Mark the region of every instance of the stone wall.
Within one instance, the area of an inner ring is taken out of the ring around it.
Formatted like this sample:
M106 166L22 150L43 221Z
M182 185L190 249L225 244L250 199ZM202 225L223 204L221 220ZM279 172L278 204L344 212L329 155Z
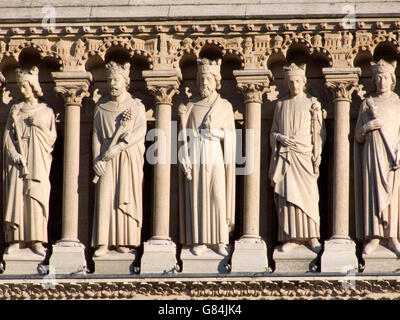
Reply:
M262 98L261 143L260 235L267 243L269 264L274 269L272 253L277 243L277 222L272 189L267 175L270 157L269 134L276 99L288 94L283 84L283 66L291 62L307 64L307 91L319 99L325 112L328 137L322 155L320 185L321 243L333 236L332 223L334 216L333 178L334 174L334 100L341 93L326 88L327 80L322 68L338 68L351 73L352 68L360 68L360 75L353 88L344 93L350 97L350 129L347 147L352 150L355 122L361 101L372 89L369 63L380 59L399 60L400 20L392 14L400 4L396 1L390 1L390 7L377 2L359 1L355 4L357 19L349 30L341 18L344 2L316 1L303 1L299 3L254 0L214 4L204 2L174 1L174 5L167 1L125 1L88 1L87 6L81 7L79 2L72 1L66 6L57 1L48 3L57 9L57 22L52 30L43 28L39 11L44 3L33 1L28 5L23 0L0 8L0 69L6 80L0 111L0 130L3 131L10 106L21 98L17 90L14 70L18 66L38 65L44 95L43 100L51 106L57 115L57 128L58 136L53 156L51 175L52 188L50 202L49 243L53 244L62 237L63 159L65 120L65 101L56 94L52 72L90 72L93 77L89 90L91 96L83 98L80 123L80 147L73 151L79 154L79 206L78 239L84 244L86 260L90 271L94 269L92 258L93 250L90 246L94 205L94 194L91 146L92 122L95 101L106 92L105 63L111 60L131 62L131 93L145 104L149 130L155 126L155 100L148 90L142 71L174 70L182 73L179 90L172 100L172 120L178 121L177 105L188 100L186 87L196 94L196 59L203 57L222 57L222 82L221 95L232 103L235 114L236 128L242 128L245 120L243 96L237 88L234 70L270 70L273 76L268 93ZM145 162L142 243L152 237L153 197L153 166ZM178 167L171 164L170 236L180 253L178 234ZM243 235L243 206L244 176L237 176L236 227L230 238L231 245ZM348 235L355 241L352 153L350 153L350 180L343 183L349 183L349 210L345 214L349 218ZM361 244L357 243L358 257L361 263ZM398 82L394 92L400 93ZM0 241L4 241L4 235L0 233Z

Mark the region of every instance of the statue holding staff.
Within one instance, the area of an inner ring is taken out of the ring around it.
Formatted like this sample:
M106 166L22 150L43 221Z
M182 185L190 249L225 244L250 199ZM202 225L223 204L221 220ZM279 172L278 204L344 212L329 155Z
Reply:
M23 97L23 101L12 106L5 130L3 147L4 153L5 210L4 217L6 243L10 243L5 253L11 254L24 247L30 247L34 253L45 257L46 251L43 245L48 241L47 227L49 216L49 200L51 187L49 178L52 158L53 147L57 137L54 111L46 104L38 100L43 95L38 78L39 69L35 66L27 70L16 69L17 85Z
M111 61L106 66L109 90L109 95L103 98L97 103L94 114L92 143L95 177L94 181L96 190L95 201L95 210L92 239L92 246L96 248L94 256L99 257L105 255L111 248L121 253L127 253L133 248L140 245L140 241L142 222L142 192L146 126L145 108L139 99L134 99L127 90L130 82L130 63L121 64Z
M396 81L395 71L396 62L389 63L383 59L376 63L372 62L371 66L376 92L362 102L359 113L355 131L354 157L355 161L356 226L357 238L364 242L363 253L367 255L372 253L381 243L400 256L399 232L400 228L399 210L400 166L400 100L397 94L393 92Z

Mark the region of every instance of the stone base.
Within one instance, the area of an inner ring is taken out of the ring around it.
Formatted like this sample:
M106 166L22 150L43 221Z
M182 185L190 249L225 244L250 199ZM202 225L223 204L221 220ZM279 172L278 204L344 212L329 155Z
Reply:
M305 273L309 272L316 271L316 267L317 253L314 252L305 245L301 244L284 253L277 248L273 251L273 259L275 262L275 268L274 273Z
M191 248L186 246L182 248L181 257L183 268L182 273L198 274L223 273L228 273L228 263L232 249L233 248L229 245L227 249L229 253L228 256L224 256L217 254L213 249L207 248L201 255L197 256L192 253Z
M331 239L324 242L324 251L321 258L321 272L347 273L352 270L357 271L358 269L358 261L356 255L356 246L354 241L345 239Z
M266 243L260 238L246 238L242 237L242 238L235 242L234 251L232 255L232 272L267 272L268 270L267 250Z
M93 259L95 266L94 274L104 274L102 275L108 274L108 275L112 274L116 274L120 275L123 274L127 275L135 273L135 267L134 263L136 259L137 255L137 251L133 250L128 253L120 253L114 250L110 250L105 255L98 257L94 257Z
M30 248L24 248L10 254L4 254L3 259L5 263L5 268L4 275L34 275L43 274L43 272L47 272L42 264L45 257L34 253Z
M173 273L177 272L176 247L175 243L170 240L150 240L144 243L144 248L143 254L141 260L141 264L140 273L143 274L149 273L152 274L164 274Z
M84 247L82 243L76 242L63 242L61 241L54 245L53 246L53 252L50 258L50 262L49 263L53 270L54 274L67 274L86 273L86 262L85 258Z
M372 253L367 255L363 254L362 256L364 260L365 264L363 273L376 273L389 272L396 273L400 272L400 260L394 252L387 248L381 245L379 245Z

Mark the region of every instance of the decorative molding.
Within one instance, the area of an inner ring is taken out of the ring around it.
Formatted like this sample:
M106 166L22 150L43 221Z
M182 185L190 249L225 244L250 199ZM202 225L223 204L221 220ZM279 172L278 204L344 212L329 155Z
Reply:
M256 279L250 279L230 278L217 280L185 279L157 279L153 280L135 279L112 280L80 279L68 279L68 281L56 279L30 280L23 283L11 280L0 284L0 300L27 299L141 299L144 295L166 299L171 298L197 298L220 299L284 299L309 300L314 299L333 300L387 299L400 300L400 281L395 279L362 279L362 277L352 280L345 277L341 279L330 279L322 277L320 279L283 279L276 280L272 278L260 280Z
M334 102L342 100L350 102L352 101L352 95L355 90L359 90L358 79L361 72L361 68L323 68L323 73L325 77L327 87L332 93L334 98Z
M244 104L251 102L260 103L261 105L263 99L262 98L264 94L270 92L270 82L273 78L271 71L267 70L259 70L234 70L233 73L236 79L237 83L237 87L239 91L244 95Z
M89 87L92 77L91 73L83 71L82 72L76 71L75 72L69 71L70 72L65 71L61 72L52 72L52 76L56 84L55 90L63 99L66 107L69 106L82 106L82 98L90 96Z
M179 90L178 90L182 76L179 70L169 69L171 70L147 70L143 71L143 77L144 77L149 91L153 96L155 100L155 105L163 104L172 105L172 99L175 94L179 93Z

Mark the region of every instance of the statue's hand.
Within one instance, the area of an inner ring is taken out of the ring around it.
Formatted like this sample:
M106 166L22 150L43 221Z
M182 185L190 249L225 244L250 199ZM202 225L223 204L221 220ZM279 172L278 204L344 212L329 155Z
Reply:
M103 161L107 161L119 154L121 152L122 148L121 144L118 143L110 148L106 151L102 158Z
M39 118L30 116L27 119L29 124L32 126L35 126L40 128L43 127L43 123Z
M295 140L288 137L284 135L280 134L277 137L278 142L279 142L285 147L295 147L296 145L296 144Z
M24 157L21 154L17 153L13 155L12 156L13 159L12 159L15 164L17 164L26 165L26 161Z
M191 180L192 178L191 174L192 170L192 165L189 159L187 159L184 157L183 156L180 160L180 162L181 164L185 175L188 180Z
M216 138L220 139L224 138L224 131L220 129L209 129L209 132L212 137L216 137Z
M367 133L371 131L378 130L382 127L382 123L381 120L377 119L372 119L374 120L371 120L364 125L364 129L365 133Z
M106 162L99 160L94 164L93 168L97 176L103 176L105 174L106 170Z

